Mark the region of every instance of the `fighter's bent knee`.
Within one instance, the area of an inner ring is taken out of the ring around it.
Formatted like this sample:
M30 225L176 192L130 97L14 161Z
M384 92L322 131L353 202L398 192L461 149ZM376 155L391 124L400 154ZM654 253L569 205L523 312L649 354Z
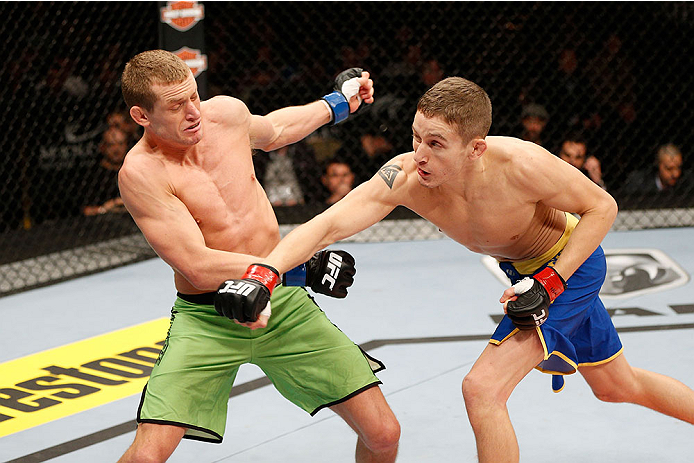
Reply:
M621 378L617 381L606 381L598 384L594 383L590 385L593 393L596 398L604 402L615 403L632 402L641 395L643 389L639 387L638 382L629 378Z
M593 393L598 400L605 402L614 403L618 403L627 402L628 400L625 393L622 389L616 388L609 389L603 389L601 390L593 389Z
M465 402L468 406L472 405L480 401L486 395L489 390L484 381L472 371L464 377L462 384L462 391Z
M401 430L400 425L397 419L394 416L392 419L384 420L376 431L371 432L368 436L365 436L364 443L372 452L377 453L385 452L397 447L400 438Z
M168 459L175 449L183 436L185 429L177 426L161 425L157 424L141 423L138 427L135 440L118 462L119 463L157 463L164 462Z
M156 454L149 452L141 452L135 453L125 454L123 459L119 460L119 463L160 463L165 462L167 458L163 456L163 458Z

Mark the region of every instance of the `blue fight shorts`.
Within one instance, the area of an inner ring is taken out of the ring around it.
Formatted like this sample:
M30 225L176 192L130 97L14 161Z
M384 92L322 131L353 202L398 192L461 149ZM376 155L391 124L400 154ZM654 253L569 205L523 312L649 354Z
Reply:
M594 252L567 281L567 289L550 305L548 318L541 326L536 328L544 350L544 359L535 368L541 371L553 375L552 387L555 392L560 392L564 385L563 375L574 374L580 366L593 366L609 362L622 353L622 345L611 319L599 297L599 292L606 274L606 261L602 248L598 247ZM519 331L508 317L504 316L489 342L498 345ZM514 284L523 278L532 275L519 273L512 262L498 262L501 268ZM534 272L542 270L548 264L544 264ZM556 257L547 263L552 264Z

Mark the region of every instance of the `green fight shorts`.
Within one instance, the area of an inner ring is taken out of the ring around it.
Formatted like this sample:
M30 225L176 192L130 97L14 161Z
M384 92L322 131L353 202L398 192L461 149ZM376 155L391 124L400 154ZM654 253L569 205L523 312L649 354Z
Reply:
M226 423L228 398L240 365L251 363L259 366L283 396L312 415L324 408L340 403L369 388L381 383L373 373L384 369L383 364L368 356L328 319L304 288L278 286L271 297L272 313L266 328L251 330L217 314L213 305L213 293L198 295L179 295L172 309L171 325L163 348L143 392L137 416L137 422L181 426L187 428L185 438L221 443Z

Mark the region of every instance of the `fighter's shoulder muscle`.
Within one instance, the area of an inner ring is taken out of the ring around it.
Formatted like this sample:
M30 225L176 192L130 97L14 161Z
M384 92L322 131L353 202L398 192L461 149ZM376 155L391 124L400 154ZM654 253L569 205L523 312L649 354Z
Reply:
M545 198L567 188L575 182L581 183L584 179L582 174L570 165L544 148L532 142L508 137L499 137L494 146L494 157L498 164L502 166L499 174L507 180L507 185L517 191L534 199Z
M167 185L170 183L167 179L167 170L163 159L148 150L143 139L127 153L122 166L118 174L118 182L122 196L126 197L128 192L136 194L146 191L150 193L161 189L162 185Z
M522 182L527 181L531 184L542 176L564 166L563 161L542 147L532 142L510 137L495 137L492 147L494 154L495 162L502 166L504 173L507 177L515 182Z
M201 110L207 119L213 123L221 123L227 125L249 125L251 114L244 102L236 98L224 95L220 95L212 98L201 103Z
M411 176L416 174L415 164L412 160L413 153L409 152L396 156L382 166L375 175L372 180L385 184L391 190L397 191L403 188L407 185L407 179Z

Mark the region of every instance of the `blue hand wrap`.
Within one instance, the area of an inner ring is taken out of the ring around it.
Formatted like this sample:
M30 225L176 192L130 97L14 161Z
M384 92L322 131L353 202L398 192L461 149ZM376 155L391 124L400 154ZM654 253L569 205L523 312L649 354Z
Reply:
M321 98L328 103L333 115L333 125L337 124L347 119L350 113L350 109L349 104L344 95L340 92L336 90L329 94Z
M283 275L282 282L284 286L306 286L306 264L304 263L288 271Z

